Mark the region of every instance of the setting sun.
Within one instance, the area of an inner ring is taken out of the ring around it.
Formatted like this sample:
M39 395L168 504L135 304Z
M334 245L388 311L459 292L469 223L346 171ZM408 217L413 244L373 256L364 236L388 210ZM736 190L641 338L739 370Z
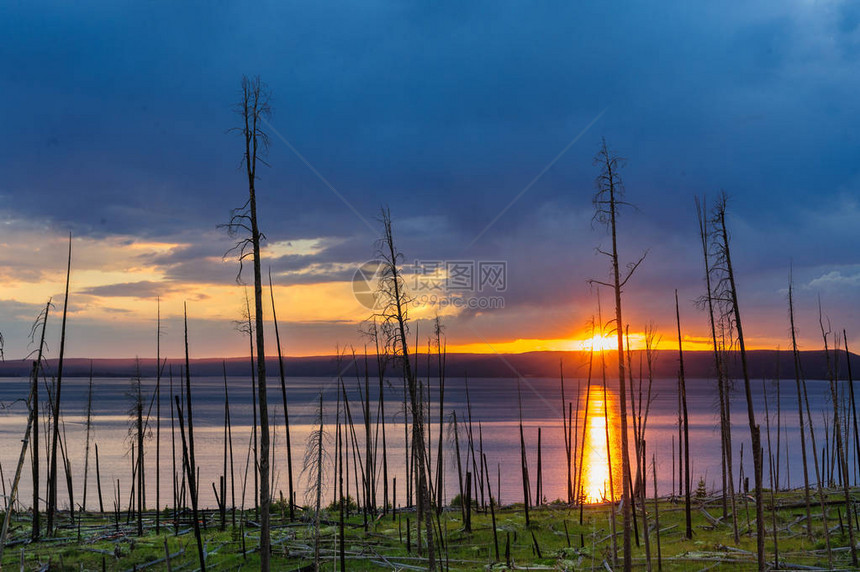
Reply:
M574 349L584 351L595 350L593 351L617 350L617 341L614 337L598 334L594 334L593 337L575 342Z

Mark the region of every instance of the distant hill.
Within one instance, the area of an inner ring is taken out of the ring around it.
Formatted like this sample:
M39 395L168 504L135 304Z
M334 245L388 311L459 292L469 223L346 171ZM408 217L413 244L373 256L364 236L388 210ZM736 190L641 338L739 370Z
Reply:
M585 377L588 370L589 352L533 352L517 354L450 354L446 356L446 371L448 376L493 377L558 377L562 362L566 378ZM132 377L137 369L135 359L93 359L76 358L64 360L64 375L71 377L89 377L91 364L93 375L97 377ZM750 374L753 379L793 378L795 373L791 352L772 350L747 351ZM295 377L332 377L338 374L336 356L284 357L285 375ZM221 376L225 367L228 376L249 375L251 364L248 357L240 358L200 358L190 360L192 376ZM713 354L707 351L684 351L686 374L688 378L714 378ZM805 351L800 353L803 372L808 379L825 379L827 370L824 351ZM662 378L676 377L678 369L678 356L676 350L655 351L654 376ZM28 360L0 361L0 377L23 377L29 375L32 365ZM418 375L437 377L438 371L436 355L418 354ZM343 375L355 376L355 366L364 374L364 356L360 354L354 364L351 357L343 360ZM145 377L154 377L156 372L155 358L139 359L140 374ZM647 368L642 351L633 351L630 359L634 374ZM741 372L738 353L730 355L730 372L733 377L740 377ZM167 365L177 377L184 369L184 359L168 359ZM847 370L844 350L838 353L838 375L846 379ZM267 371L270 376L278 376L277 358L267 358ZM852 352L851 357L856 376L860 376L860 358ZM370 375L376 376L376 360L372 355L367 361ZM48 360L48 372L56 372L56 360ZM611 376L615 373L610 357L607 365ZM389 367L389 376L395 371Z

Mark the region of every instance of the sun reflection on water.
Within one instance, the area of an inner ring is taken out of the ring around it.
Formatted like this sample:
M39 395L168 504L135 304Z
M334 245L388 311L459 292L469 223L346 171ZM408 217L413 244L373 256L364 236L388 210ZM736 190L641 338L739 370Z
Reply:
M594 503L619 498L620 474L620 445L618 441L618 416L615 411L615 395L607 389L605 401L603 386L592 385L588 393L587 416L585 427L581 491L585 502ZM607 422L609 431L609 447L607 447ZM612 465L612 482L610 482L610 460Z

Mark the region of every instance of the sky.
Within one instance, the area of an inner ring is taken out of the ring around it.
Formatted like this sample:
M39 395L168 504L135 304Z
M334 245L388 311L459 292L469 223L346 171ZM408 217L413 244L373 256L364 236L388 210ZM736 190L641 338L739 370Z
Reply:
M598 307L598 290L587 281L609 279L609 261L596 250L611 246L606 230L593 221L594 159L602 140L627 161L621 173L629 206L620 213L618 240L622 263L648 254L624 290L624 317L635 340L651 324L671 348L674 331L674 289L678 290L685 344L706 348L707 316L694 305L705 289L694 198L727 192L732 251L747 344L755 348L788 346L787 285L793 275L801 349L819 348L818 301L831 331L860 337L860 4L849 1L753 1L734 5L699 2L301 2L160 2L2 3L0 10L0 324L7 359L19 359L31 352L30 325L51 296L48 347L57 353L68 236L73 235L67 355L78 357L155 356L157 297L163 322L162 353L181 354L183 308L187 307L191 352L196 357L239 356L249 347L238 327L246 305L235 256L224 256L235 240L219 227L248 196L235 108L243 75L261 77L271 93L270 146L257 185L264 272L270 270L285 355L330 355L339 346L364 347L361 325L372 313L354 293L364 263L375 260L380 208L390 207L396 242L413 283L412 333L423 348L438 312L451 351L497 352L580 348ZM505 279L478 290L478 267L498 268ZM472 267L473 287L453 289L455 271ZM611 293L600 293L603 316L611 314Z

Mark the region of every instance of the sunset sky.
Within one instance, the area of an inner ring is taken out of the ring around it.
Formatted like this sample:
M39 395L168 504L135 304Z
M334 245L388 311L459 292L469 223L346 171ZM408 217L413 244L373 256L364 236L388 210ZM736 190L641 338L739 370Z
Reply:
M746 334L752 347L787 347L789 339L786 292L792 265L802 349L819 348L817 297L836 332L845 328L860 350L860 8L857 2L784 0L735 5L681 1L614 3L401 2L301 3L167 2L3 3L0 10L0 319L6 359L22 359L31 349L29 327L50 296L55 302L48 335L52 358L57 352L68 233L74 235L67 354L76 357L154 356L156 296L162 297L164 354L180 355L182 303L187 301L193 357L239 356L247 352L247 340L235 328L245 305L235 257L222 257L234 240L218 227L247 197L235 111L242 75L260 75L272 91L271 146L258 186L261 228L267 237L263 265L272 271L285 354L326 355L347 344L364 345L358 327L371 313L353 295L355 270L374 257L380 206L390 206L397 244L407 262L505 262L504 307L440 309L450 350L482 352L580 348L598 304L587 279L608 280L609 264L595 249L610 246L605 229L592 222L596 153L602 137L628 162L622 174L630 207L620 218L619 241L623 262L647 257L625 290L625 315L636 342L649 322L667 339L674 337L674 288L680 291L682 326L691 348L706 348L707 318L693 303L705 290L694 197L727 191L735 267ZM425 346L435 308L423 305L411 314ZM604 316L612 311L610 292L602 292ZM488 295L459 291L459 300Z

